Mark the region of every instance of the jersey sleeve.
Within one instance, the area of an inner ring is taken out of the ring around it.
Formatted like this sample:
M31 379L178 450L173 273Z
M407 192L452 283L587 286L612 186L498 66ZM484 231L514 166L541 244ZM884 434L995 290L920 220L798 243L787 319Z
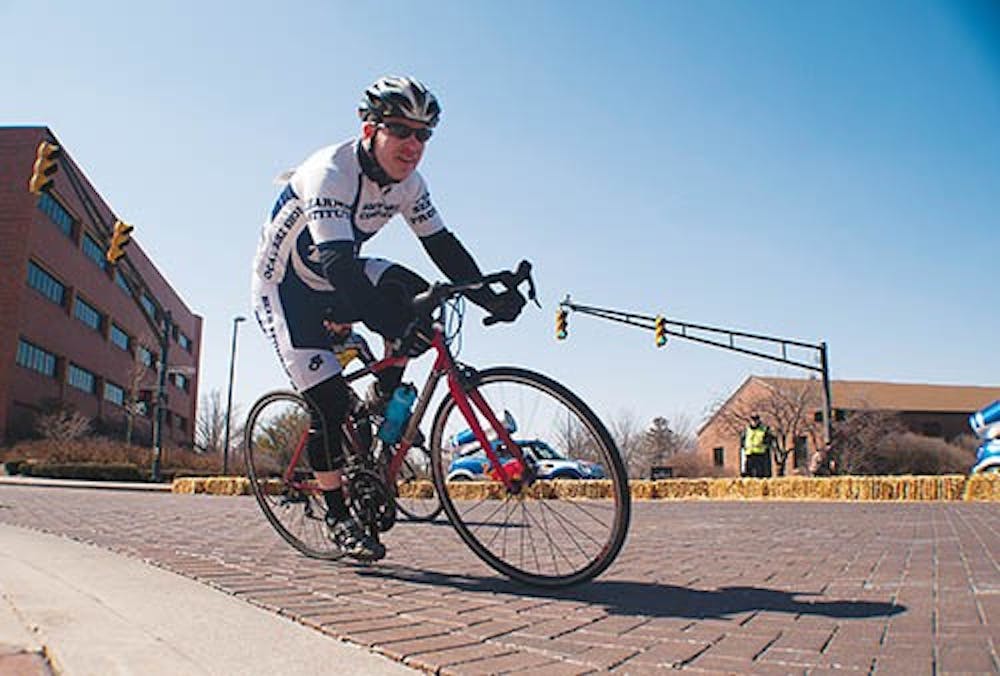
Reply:
M401 207L401 211L409 226L418 237L423 238L445 229L443 220L431 200L430 193L420 173L414 173L411 190L407 200Z
M303 206L307 226L314 243L318 246L327 242L353 242L355 238L352 220L352 202L357 186L346 184L351 182L346 175L335 166L311 168L296 175L297 191Z

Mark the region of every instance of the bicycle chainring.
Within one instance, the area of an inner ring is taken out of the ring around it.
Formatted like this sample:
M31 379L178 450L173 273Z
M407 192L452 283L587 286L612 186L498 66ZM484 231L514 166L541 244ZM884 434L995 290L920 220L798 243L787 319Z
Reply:
M396 509L395 502L389 494L384 483L378 473L371 470L359 468L350 473L348 482L351 502L353 510L364 526L370 530L375 529L379 532L385 532L392 528L396 520Z

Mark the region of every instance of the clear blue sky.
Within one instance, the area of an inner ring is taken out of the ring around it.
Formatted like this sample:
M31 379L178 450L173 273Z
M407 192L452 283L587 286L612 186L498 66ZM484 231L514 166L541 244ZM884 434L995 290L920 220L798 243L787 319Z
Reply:
M200 391L226 390L232 317L249 314L250 263L262 222L275 196L273 177L322 146L357 134L356 102L365 86L384 73L414 74L437 91L445 112L421 168L444 218L486 269L507 267L526 257L535 262L544 310L529 309L516 326L489 329L468 321L463 356L473 364L518 363L561 378L608 418L630 410L640 419L685 416L694 421L751 373L796 376L800 371L676 340L658 351L650 333L573 313L567 342L553 340L553 314L565 293L582 303L829 344L833 378L1000 385L1000 308L1000 7L994 2L450 2L156 3L0 1L0 124L49 125L121 218L136 225L136 239L204 322ZM235 402L244 408L265 389L286 384L273 356L251 321L239 331ZM401 220L367 244L366 253L395 259L434 279L434 269Z

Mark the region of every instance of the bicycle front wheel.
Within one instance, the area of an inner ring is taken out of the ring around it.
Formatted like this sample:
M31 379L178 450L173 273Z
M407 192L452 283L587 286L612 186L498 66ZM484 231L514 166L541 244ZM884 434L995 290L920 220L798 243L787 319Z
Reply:
M435 416L430 440L435 484L445 510L461 538L489 566L515 580L536 586L563 587L590 580L605 570L621 551L627 532L631 512L627 476L620 454L603 424L583 402L565 387L538 373L511 367L499 367L480 371L477 389L498 420L502 421L528 461L534 463L537 480L514 494L495 478L496 470L469 432L469 424L450 394L443 400ZM480 411L476 411L478 422L492 440L493 450L506 468L518 468ZM572 480L557 480L567 476L580 477Z
M253 405L246 424L244 450L248 475L253 493L267 519L284 540L309 557L330 560L340 559L342 554L329 538L325 521L326 505L311 468L305 446L310 424L310 403L299 394L289 391L276 391L265 395Z

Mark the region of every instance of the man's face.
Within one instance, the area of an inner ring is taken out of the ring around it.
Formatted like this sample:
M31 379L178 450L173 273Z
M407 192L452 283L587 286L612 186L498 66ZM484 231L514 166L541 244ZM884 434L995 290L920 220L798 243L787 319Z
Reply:
M426 142L419 140L414 133L399 139L396 135L402 127L413 129L428 129L427 125L401 118L388 117L380 124L366 122L363 128L364 138L374 137L372 144L374 154L379 164L391 179L401 182L411 175L421 160Z

